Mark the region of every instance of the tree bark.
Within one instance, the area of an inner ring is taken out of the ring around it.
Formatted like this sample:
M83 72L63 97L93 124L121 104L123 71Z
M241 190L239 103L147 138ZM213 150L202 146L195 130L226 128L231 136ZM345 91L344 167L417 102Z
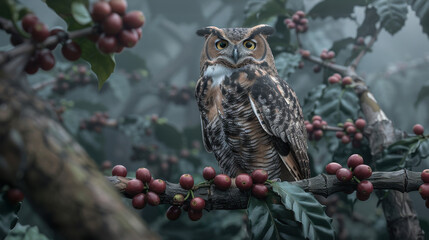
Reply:
M206 202L205 210L226 209L246 209L248 204L249 192L245 192L241 191L237 188L230 188L226 191L219 190L212 184L204 184L193 188L194 196L203 198ZM374 189L395 190L402 192L406 192L417 191L419 187L423 182L420 177L421 173L405 170L390 172L373 172L372 176L368 179L373 184ZM348 191L352 189L356 189L357 182L340 182L335 175L330 175L322 174L315 177L289 183L301 187L304 191L319 195L326 197L337 192ZM161 204L173 204L173 198L177 193L186 196L188 191L182 188L177 184L167 182L167 187L164 194L160 194ZM127 197L133 197L126 194L125 190L127 183L130 179L116 176L106 177L116 189Z
M32 94L22 73L22 69L29 56L25 54L11 60L0 66L0 180L19 187L24 191L26 198L47 222L55 232L67 239L130 239L158 239L158 237L148 229L139 217L123 204L120 196L98 170L97 166L84 151L55 119L55 114L50 110L48 105Z

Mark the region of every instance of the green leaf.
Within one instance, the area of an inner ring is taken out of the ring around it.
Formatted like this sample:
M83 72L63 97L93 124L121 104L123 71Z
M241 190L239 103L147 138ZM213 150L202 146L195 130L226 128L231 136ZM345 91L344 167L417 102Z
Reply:
M408 0L408 4L410 4L412 9L414 10L418 18L419 16L420 20L420 25L422 26L423 30L423 32L427 34L429 37L429 1L425 0Z
M98 50L94 42L91 41L87 38L78 38L73 40L80 45L82 50L82 54L81 58L89 62L91 66L91 70L95 73L98 79L98 84L99 90L114 70L115 66L115 60L113 54L104 54L99 51ZM79 9L83 7L87 8L88 4L89 6L88 0L65 0L61 1L55 0L46 0L46 4L56 12L59 16L65 20L68 25L68 30L72 31L85 28L91 26L92 21L87 22L86 24L82 24L74 18L76 17L72 12L72 5L76 4L80 5ZM78 15L84 15L82 12ZM79 19L82 20L85 18Z
M414 105L416 108L418 104L419 105L422 100L428 97L429 97L429 85L425 85L427 86L423 86L419 91L416 101L415 101Z
M265 239L269 240L292 239L304 239L301 229L302 228L300 223L294 220L294 215L292 211L286 209L282 204L278 204L279 202L278 197L270 192L268 196L264 201L251 196L249 200L247 211L248 215L248 227L250 231L251 239Z
M308 16L315 18L320 18L333 17L334 19L343 18L351 18L351 16L354 11L354 6L365 6L371 1L363 0L326 0L318 3L308 12Z
M324 89L322 96L318 100L315 107L314 114L319 115L326 121L333 124L340 122L344 122L348 119L357 119L358 115L359 107L359 100L352 88L348 87L344 88L339 84L331 84Z
M404 26L408 11L406 1L404 0L375 0L373 4L377 11L377 12L381 19L381 24L384 29L392 35L396 33Z
M365 9L365 18L361 25L358 27L357 32L357 37L373 36L376 32L377 31L376 27L376 23L380 20L379 14L378 16L377 11L374 7L369 7Z
M330 49L330 50L335 52L338 57L339 53L349 45L354 43L356 41L353 38L349 37L347 38L346 38L335 41Z
M245 11L246 17L243 25L247 27L252 27L259 24L272 22L280 15L287 16L289 11L285 8L286 0L270 0L268 1L250 1L247 3Z
M277 68L279 71L279 75L286 81L289 76L289 75L295 72L295 68L298 67L299 63L301 60L301 56L298 54L292 54L284 52L279 54L278 54L275 60Z
M72 15L75 21L80 24L83 25L85 25L91 23L92 21L91 17L84 3L74 1L76 2L72 2L71 7Z
M4 199L4 196L0 196L0 239L3 239L10 231L10 230L14 228L17 223L18 219L18 218L17 214L20 209L21 205L22 204L12 205ZM3 192L4 195L7 192Z
M319 239L324 240L335 239L335 235L333 227L331 224L332 220L325 213L324 208L314 197L314 196L306 192L301 188L291 184L285 181L286 182L276 182L272 184L273 190L276 193L281 197L281 201L286 208L293 211L296 220L302 223L303 231L305 237L311 239Z
M158 123L154 125L155 135L156 139L161 142L168 147L172 148L176 150L181 150L183 147L183 136L181 132L177 130L177 128L167 123L163 123L163 124Z
M319 100L322 96L324 91L324 89L328 86L324 84L321 84L311 90L307 95L304 100L303 110L305 119L311 119L311 117L315 115L314 112L317 106Z
M4 240L49 240L44 234L40 233L38 227L36 226L30 227L32 226L18 224L9 234Z

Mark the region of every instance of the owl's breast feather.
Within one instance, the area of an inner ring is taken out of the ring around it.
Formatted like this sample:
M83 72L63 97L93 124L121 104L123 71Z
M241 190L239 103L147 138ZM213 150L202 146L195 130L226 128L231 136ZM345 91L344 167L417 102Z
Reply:
M230 77L231 75L235 70L236 69L229 68L222 65L217 64L217 65L208 66L204 73L204 77L211 77L213 81L211 87L214 87L219 85L224 81L225 77Z

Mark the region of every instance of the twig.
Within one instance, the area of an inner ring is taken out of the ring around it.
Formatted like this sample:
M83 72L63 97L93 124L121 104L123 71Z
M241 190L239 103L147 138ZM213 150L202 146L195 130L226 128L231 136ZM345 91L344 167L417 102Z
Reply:
M378 36L382 29L381 24L380 27L379 27L371 38L367 45L362 49L358 55L353 61L350 65L350 68L354 70L356 70L357 67L363 57L368 51L370 49L371 49L376 40L377 40Z
M247 201L250 193L241 191L237 188L231 188L226 191L222 191L215 188L213 184L211 186L203 185L199 186L194 191L195 196L201 197L207 201L206 206L206 210L223 209L243 209L247 208ZM406 192L417 191L419 187L423 182L420 176L421 172L415 172L404 169L392 172L373 172L372 176L368 179L373 185L375 189L387 189L396 190L402 192ZM330 175L322 174L315 177L290 183L298 186L308 192L326 197L334 193L356 189L357 183L351 182L340 182L335 175ZM179 194L186 195L188 191L181 188L179 184L167 182L167 188L164 194L160 194L161 204L172 204L174 195ZM127 178L114 176L112 177L106 177L110 183L114 185L116 189L127 197L131 197L125 194L126 183L131 179Z

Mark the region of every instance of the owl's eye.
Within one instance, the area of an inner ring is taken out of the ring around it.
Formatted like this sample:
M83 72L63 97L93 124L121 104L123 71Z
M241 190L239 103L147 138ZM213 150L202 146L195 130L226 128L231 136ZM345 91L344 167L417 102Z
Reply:
M243 42L244 47L245 47L251 50L255 49L256 45L256 43L250 40L247 40Z
M216 42L216 48L219 50L221 50L227 47L228 46L228 42L225 40L220 40Z

